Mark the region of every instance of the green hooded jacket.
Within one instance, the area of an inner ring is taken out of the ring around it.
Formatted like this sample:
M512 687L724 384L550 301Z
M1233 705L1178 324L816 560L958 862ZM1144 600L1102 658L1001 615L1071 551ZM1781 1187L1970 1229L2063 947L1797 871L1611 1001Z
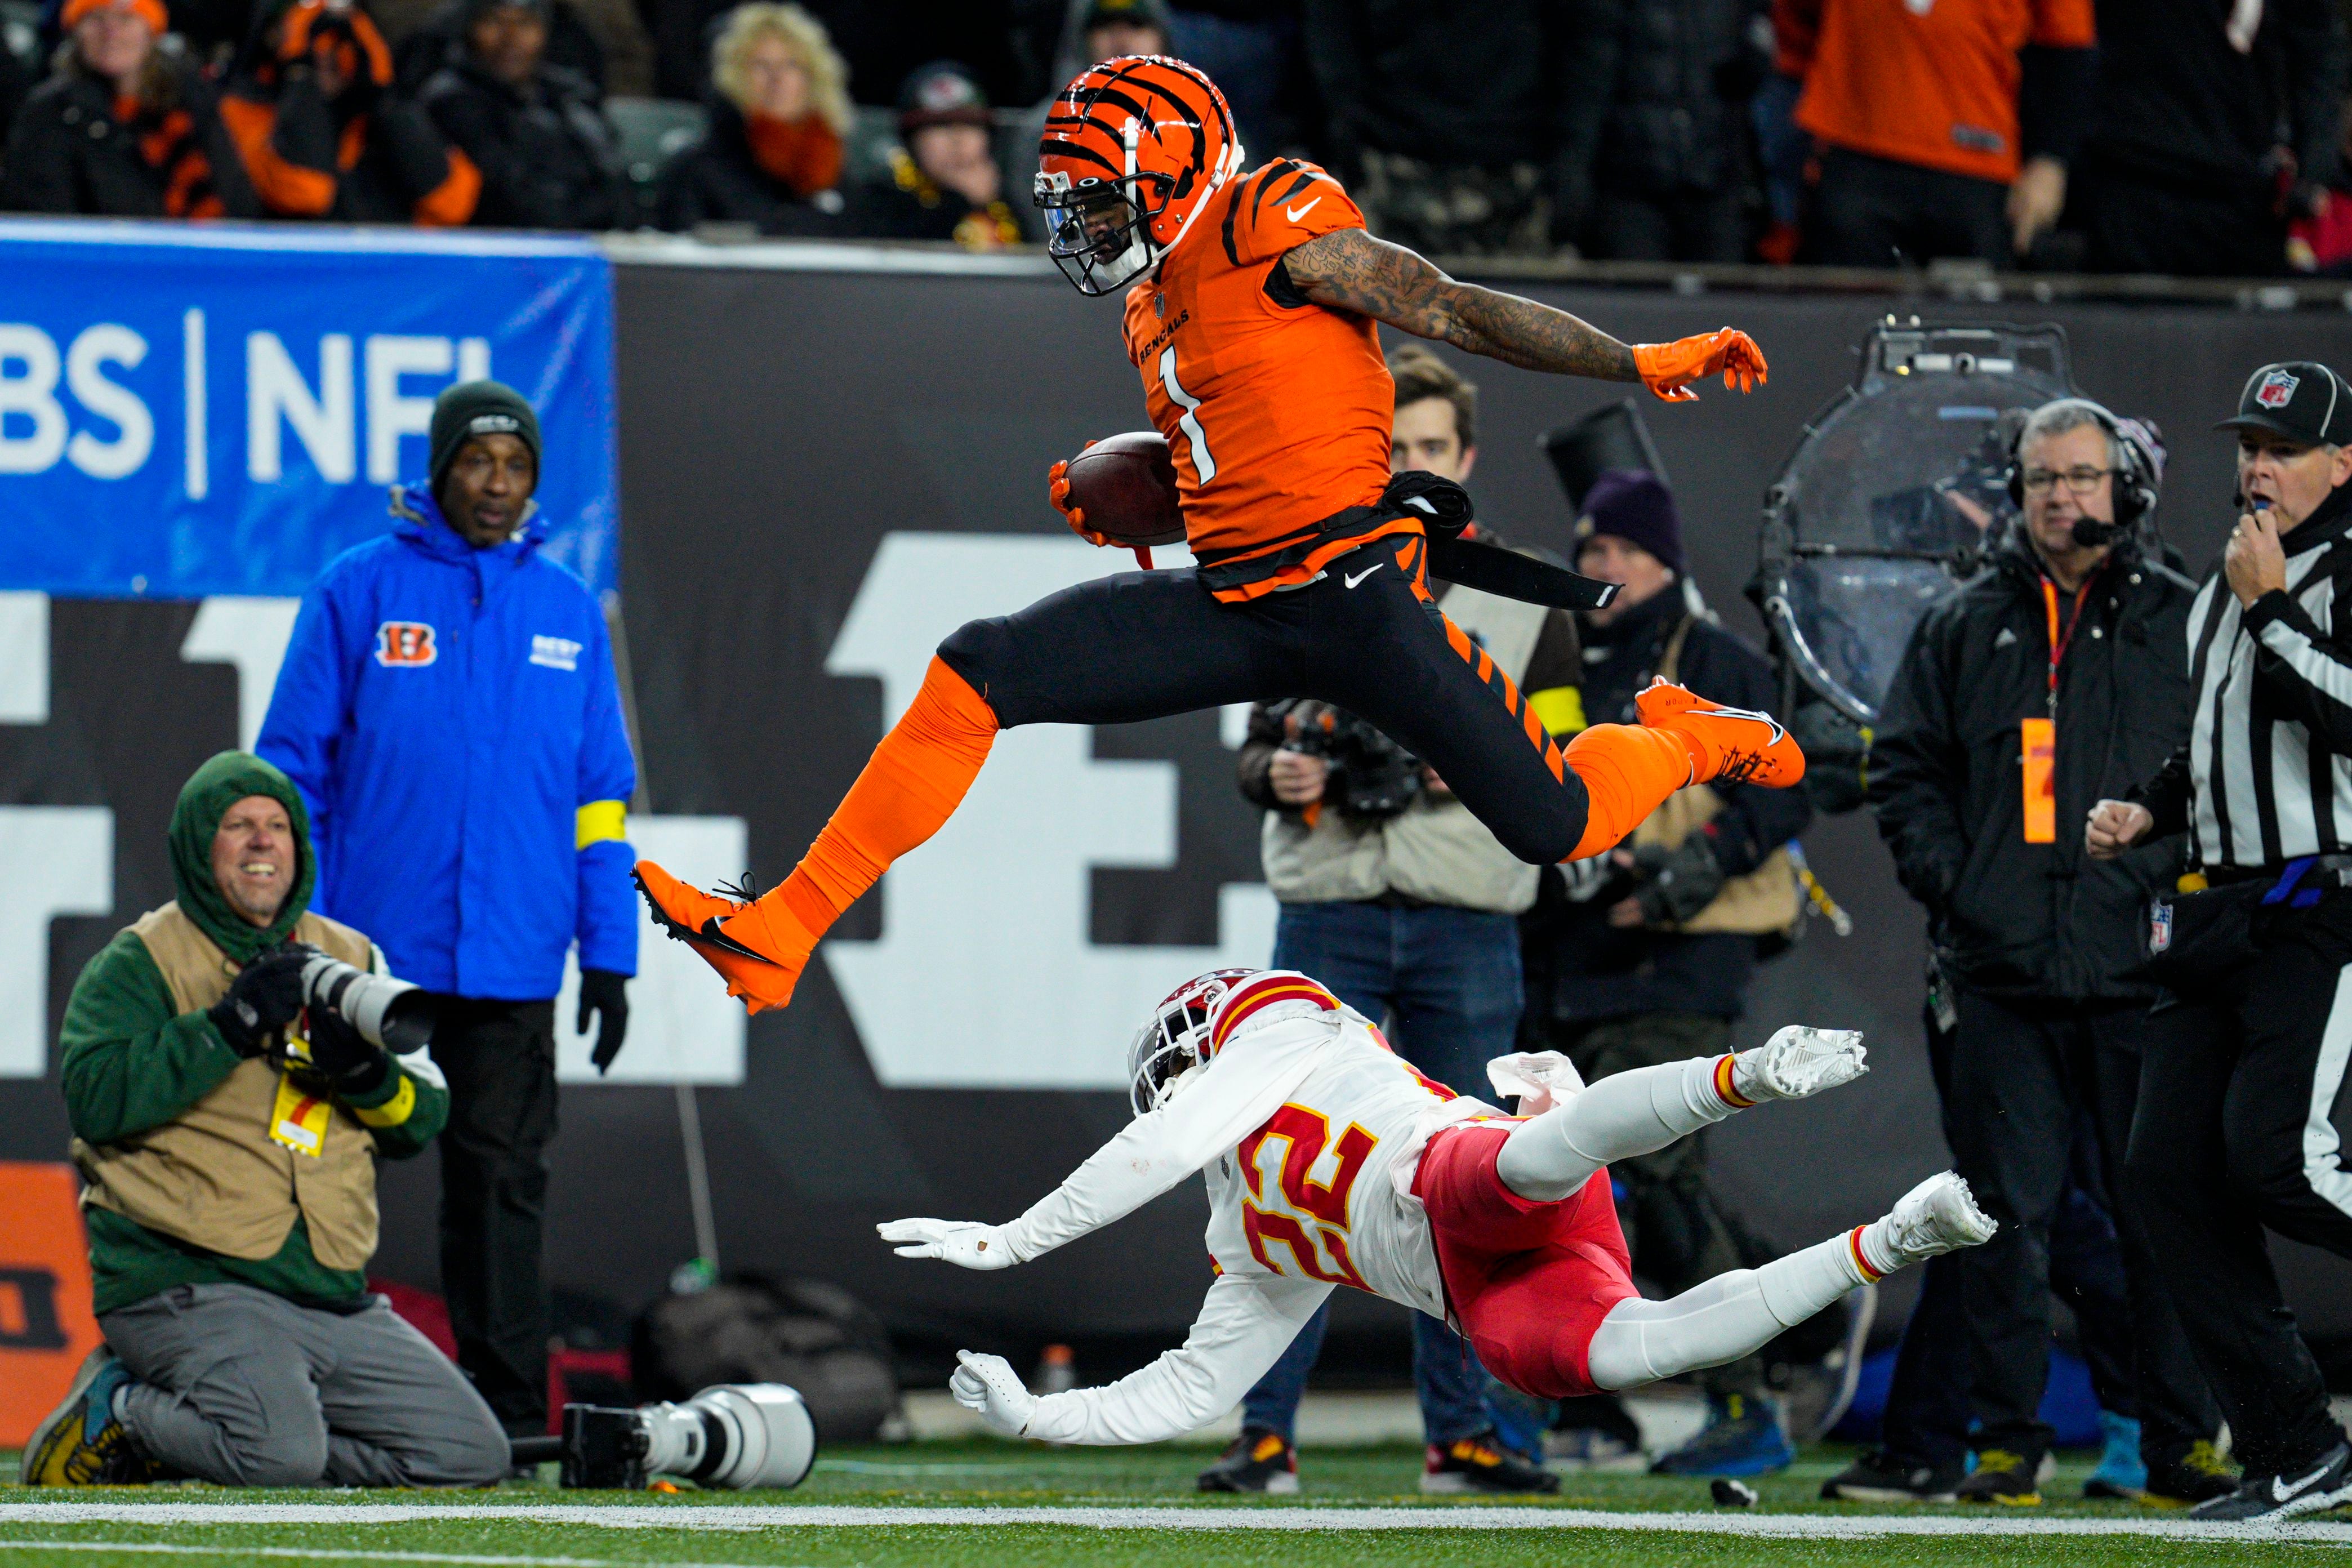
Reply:
M204 1011L175 1015L171 988L144 942L126 928L83 968L67 1005L60 1037L61 1083L76 1136L94 1144L110 1143L173 1121L219 1086L241 1062ZM316 877L306 812L298 790L280 770L250 753L226 751L204 763L183 788L171 820L169 841L180 910L239 965L285 940L307 909ZM363 1271L329 1269L315 1259L305 1226L298 1217L277 1256L258 1263L222 1256L158 1234L111 1210L85 1205L98 1314L118 1310L182 1283L239 1282L311 1305L353 1303L365 1293ZM273 925L256 929L235 913L213 879L210 852L220 821L236 802L256 795L275 799L287 808L298 851L295 882ZM375 1110L413 1084L415 1109L400 1125L369 1129L379 1155L402 1159L420 1152L446 1121L448 1096L436 1069L421 1058L398 1059L377 1090L345 1101L352 1110Z

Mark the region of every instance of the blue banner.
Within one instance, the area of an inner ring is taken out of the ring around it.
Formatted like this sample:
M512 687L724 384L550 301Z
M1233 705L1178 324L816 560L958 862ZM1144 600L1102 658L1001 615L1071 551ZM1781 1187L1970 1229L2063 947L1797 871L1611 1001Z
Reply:
M549 552L601 593L618 585L611 265L591 243L573 239L278 226L0 219L0 587L67 596L190 599L219 595L297 595L339 552L387 529L387 487L425 478L431 402L449 384L489 375L519 388L538 409L546 447L536 499L550 525Z

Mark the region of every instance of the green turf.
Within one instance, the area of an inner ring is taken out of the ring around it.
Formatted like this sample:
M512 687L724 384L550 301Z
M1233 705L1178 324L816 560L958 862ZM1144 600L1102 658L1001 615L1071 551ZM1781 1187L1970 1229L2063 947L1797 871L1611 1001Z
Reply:
M1076 1564L1175 1568L1278 1563L1283 1568L1380 1568L1471 1563L1494 1565L1843 1564L2249 1564L2338 1557L2342 1545L2271 1542L2179 1542L2131 1537L1878 1539L1850 1542L1697 1535L1658 1531L1109 1531L1050 1525L794 1527L793 1510L806 1505L971 1506L1177 1506L1220 1510L1424 1504L1415 1487L1420 1451L1409 1446L1308 1451L1298 1500L1201 1497L1192 1479L1210 1452L1195 1446L1058 1451L983 1441L829 1450L806 1485L790 1493L593 1494L514 1484L498 1493L226 1492L204 1487L60 1493L0 1489L0 1502L74 1501L484 1503L547 1501L662 1510L749 1503L773 1504L774 1524L753 1531L614 1530L538 1521L455 1519L379 1524L223 1524L0 1521L0 1568L152 1568L237 1562L396 1562L394 1552L524 1562L957 1568ZM1559 1505L1592 1509L1717 1513L1703 1482L1609 1474L1569 1479ZM1759 1480L1760 1515L1913 1513L1953 1518L1954 1509L1867 1509L1820 1502L1818 1485L1850 1456L1822 1448L1784 1475ZM2034 1517L2178 1518L2126 1504L2080 1501L2085 1461L2065 1466ZM142 1544L180 1547L170 1554L87 1548Z

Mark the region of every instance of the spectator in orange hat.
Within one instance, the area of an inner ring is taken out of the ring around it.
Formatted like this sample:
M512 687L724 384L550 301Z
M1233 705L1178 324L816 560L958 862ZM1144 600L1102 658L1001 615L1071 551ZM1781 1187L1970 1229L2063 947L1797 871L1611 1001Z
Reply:
M221 113L263 206L274 216L454 226L469 221L480 195L481 177L472 161L448 144L417 105L386 96L394 73L392 53L365 8L346 0L274 0L258 13L221 103Z
M686 230L708 223L751 225L769 236L842 233L844 139L852 122L846 68L823 25L799 5L756 1L735 7L713 43L709 127L702 142L680 153L664 172L656 200L657 222L665 229Z
M2087 129L2087 108L2095 86L2094 0L1949 0L1896 5L1881 0L1777 0L1774 9L1780 68L1804 79L1795 121L1822 143L1821 176L1811 236L1815 259L1832 265L1882 267L1962 256L2003 265L2026 253L2055 224L2065 202L2067 169Z
M219 117L216 96L200 72L157 49L168 24L162 0L68 0L60 16L67 38L51 78L33 92L10 131L0 179L0 207L24 211L129 216L256 216L260 208Z

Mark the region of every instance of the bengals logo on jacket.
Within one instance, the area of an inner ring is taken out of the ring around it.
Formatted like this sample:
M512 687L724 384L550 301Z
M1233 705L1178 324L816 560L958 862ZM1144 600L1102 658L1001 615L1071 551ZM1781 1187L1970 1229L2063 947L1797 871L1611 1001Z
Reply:
M438 657L434 627L430 624L399 621L385 621L378 628L374 657L379 664L387 668L421 668L434 664Z

